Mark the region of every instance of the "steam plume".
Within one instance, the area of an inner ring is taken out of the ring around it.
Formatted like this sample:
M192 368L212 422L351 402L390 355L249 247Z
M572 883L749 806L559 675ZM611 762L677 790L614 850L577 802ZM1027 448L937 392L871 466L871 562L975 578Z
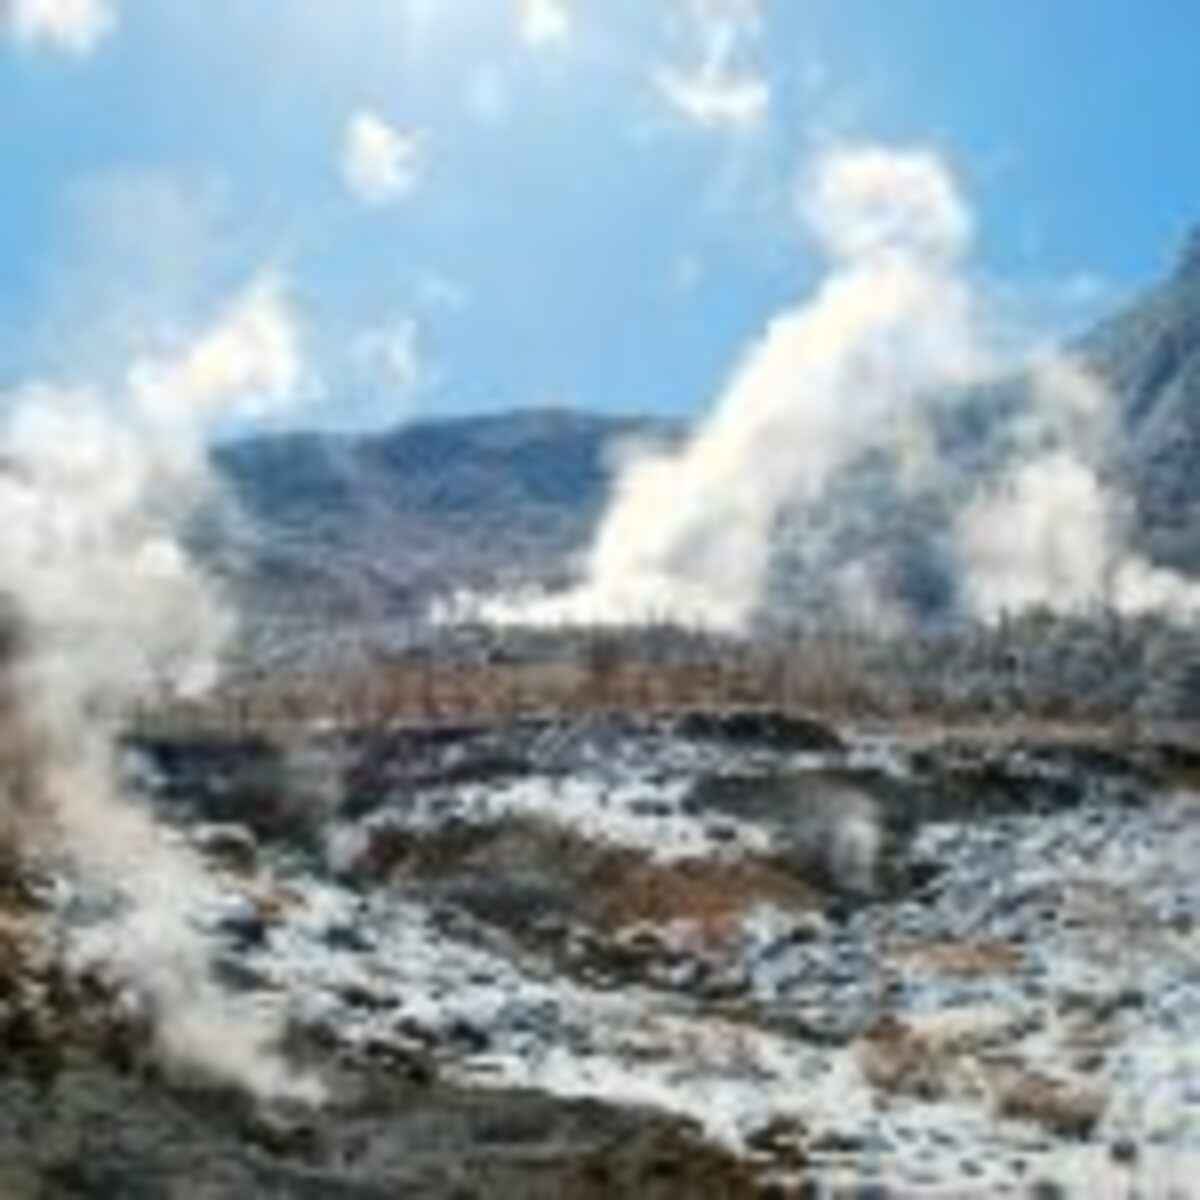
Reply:
M627 456L578 585L560 594L491 598L460 596L436 615L504 623L635 624L658 618L734 632L744 631L764 603L775 529L782 514L815 508L839 473L873 450L892 461L900 487L957 509L950 538L958 595L969 614L985 620L1036 605L1069 612L1109 605L1130 615L1156 610L1178 615L1200 611L1200 584L1146 561L1128 542L1128 502L1101 474L1113 437L1114 402L1101 382L1064 355L1028 363L1026 402L988 415L1003 426L994 445L1006 447L1003 469L982 486L964 479L959 464L938 459L935 423L950 404L974 402L968 385L994 373L1000 360L988 351L963 264L972 239L972 219L943 163L931 153L867 148L833 150L817 160L802 197L802 211L831 265L811 301L775 318L695 434L679 449L644 448ZM886 592L887 563L868 554L822 569L849 614L874 627L896 628L911 615Z
M207 973L207 950L191 922L212 889L199 863L167 839L147 811L120 793L114 735L132 703L171 691L197 693L212 684L232 617L210 584L191 567L178 539L180 527L207 489L205 437L214 420L286 402L301 373L296 328L276 284L264 279L247 290L216 327L175 358L138 362L130 369L123 395L107 396L96 390L29 386L12 397L0 440L6 469L0 475L0 518L7 532L0 547L0 577L16 612L24 643L11 666L11 692L23 750L19 772L10 771L0 800L21 828L49 830L90 884L125 897L129 914L108 948L114 966L154 1013L160 1047L167 1056L266 1094L302 1089L267 1048L277 1031L263 1018L236 1020Z
M956 534L971 612L987 620L1036 605L1060 612L1079 612L1103 606L1131 615L1157 611L1181 616L1200 609L1200 586L1179 573L1150 564L1128 545L1125 497L1101 482L1098 467L1108 437L1114 405L1105 387L1077 364L1056 357L1034 367L1034 405L1019 438L1013 462L997 481L980 492L958 518Z
M356 198L367 206L380 207L394 203L408 195L416 186L423 169L423 140L418 133L398 131L374 112L364 110L357 113L350 119L345 131L341 166L345 185Z
M806 190L803 209L833 268L811 302L777 317L743 363L706 422L680 451L648 451L634 458L618 478L615 498L591 548L586 577L575 590L530 603L485 603L484 619L624 623L659 616L733 631L744 627L760 603L766 583L772 524L785 503L818 496L835 472L868 446L902 442L923 392L966 375L973 366L969 295L958 269L971 238L971 221L945 168L932 154L868 148L835 150L819 161Z

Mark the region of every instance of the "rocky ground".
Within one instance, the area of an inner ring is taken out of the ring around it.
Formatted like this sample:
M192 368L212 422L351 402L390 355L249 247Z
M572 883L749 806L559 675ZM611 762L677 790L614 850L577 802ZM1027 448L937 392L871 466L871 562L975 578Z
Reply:
M732 712L355 733L324 728L282 741L140 741L125 754L131 786L210 862L214 891L195 913L231 1002L272 1005L286 1013L290 1053L325 1080L330 1100L317 1110L263 1104L168 1075L142 1050L143 1034L102 974L104 915L65 876L23 881L5 903L0 933L0 1197L982 1196L1191 1196L1200 1185L1200 885L1192 865L1200 859L1200 755L1169 741L839 730L773 713Z

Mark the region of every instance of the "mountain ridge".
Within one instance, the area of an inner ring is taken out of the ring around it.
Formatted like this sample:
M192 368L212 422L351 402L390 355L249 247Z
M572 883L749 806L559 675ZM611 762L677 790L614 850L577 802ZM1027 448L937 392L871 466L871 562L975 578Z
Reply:
M297 608L345 618L382 619L418 616L433 596L453 586L489 587L522 576L554 582L586 541L604 507L618 446L630 440L672 441L682 435L683 425L670 419L529 408L504 413L417 421L386 430L359 434L298 432L254 435L214 446L213 463L228 496L197 537L202 555L233 581L241 596L275 611Z
M433 598L462 587L481 591L517 584L561 585L588 544L606 504L620 445L631 440L678 444L690 428L683 420L633 414L613 415L557 408L521 408L502 413L423 419L384 430L359 433L284 432L255 435L216 445L211 456L226 497L195 537L202 554L235 588L241 609L356 621L420 619ZM1112 443L1104 469L1130 495L1132 532L1139 554L1160 565L1200 574L1200 378L1200 231L1198 226L1186 241L1174 270L1064 348L1106 383L1116 399ZM817 576L857 558L870 560L894 585L899 600L918 613L950 611L956 599L945 535L967 488L1001 461L1007 421L1029 403L1029 379L1018 374L971 390L969 397L937 408L939 454L948 471L935 489L908 496L879 457L854 465L821 507L792 527L784 583L772 591L787 602ZM815 527L824 536L837 520L846 526L824 542L832 555L823 559L795 546Z

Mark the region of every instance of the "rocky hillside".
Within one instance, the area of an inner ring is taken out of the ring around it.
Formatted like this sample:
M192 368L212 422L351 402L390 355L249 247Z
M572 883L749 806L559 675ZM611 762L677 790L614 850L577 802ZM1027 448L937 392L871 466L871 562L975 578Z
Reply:
M611 473L611 455L623 439L678 437L679 426L648 418L609 417L558 410L527 410L494 416L418 422L383 432L356 436L303 433L266 435L220 445L214 452L218 473L227 481L232 502L197 534L205 550L249 593L255 607L371 617L393 617L422 611L431 593L450 585L480 585L527 574L550 579L584 543L605 502Z
M1200 1090L1195 1052L1200 1026L1197 752L1179 742L1033 734L866 731L757 709L377 731L324 731L294 745L232 738L133 739L122 755L131 788L199 856L207 887L188 907L232 1015L252 1004L283 1013L287 1059L326 1086L324 1107L245 1097L156 1054L164 1015L110 965L121 914L90 884L50 860L0 878L0 1070L0 1195L7 1200L310 1198L748 1200L854 1197L1192 1196L1200 1156ZM310 799L317 769L335 782L322 806Z
M1192 572L1200 568L1200 481L1194 466L1200 456L1200 230L1197 226L1189 238L1172 274L1083 338L1077 347L1111 385L1120 403L1118 461L1129 477L1137 504L1137 522L1149 554L1159 562Z

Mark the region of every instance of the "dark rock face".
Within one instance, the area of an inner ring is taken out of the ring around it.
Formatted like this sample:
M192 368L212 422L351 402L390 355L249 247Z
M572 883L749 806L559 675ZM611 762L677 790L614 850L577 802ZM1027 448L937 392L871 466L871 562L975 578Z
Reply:
M875 772L829 769L818 771L776 773L768 776L742 775L713 775L697 781L684 803L695 812L717 811L743 820L765 824L775 832L795 873L817 886L841 894L864 898L895 889L903 878L902 861L913 826L909 807L894 784Z
M735 745L754 745L778 751L815 752L839 751L845 747L837 732L821 722L772 710L735 709L716 712L699 711L685 714L677 720L674 731L678 736L691 739L723 741Z
M1190 228L1182 244L1175 273L1178 278L1200 275L1200 224L1196 224Z
M163 1200L182 1195L229 1200L268 1195L283 1200L458 1200L506 1197L546 1200L601 1200L608 1197L661 1200L741 1200L764 1194L747 1166L702 1141L689 1123L587 1101L561 1101L526 1093L474 1094L398 1081L387 1068L342 1074L338 1097L328 1111L317 1113L262 1112L226 1093L178 1092L149 1080L124 1075L102 1061L81 1057L62 1071L50 1092L40 1095L19 1078L0 1071L0 1193L8 1200Z
M313 787L314 772L301 772L289 762L285 747L260 737L200 737L174 740L157 738L131 743L130 749L140 764L139 773L163 803L202 821L244 826L252 837L275 842L288 842L311 849L321 820L329 814Z
M1192 465L1200 445L1200 263L1200 230L1194 228L1188 235L1174 273L1083 338L1076 348L1112 389L1118 402L1119 429L1114 458L1131 484L1136 504L1136 523L1142 546L1155 560L1182 570L1200 570L1200 538L1196 533L1200 494Z
M355 1056L333 1055L316 1034L295 1032L288 1047L293 1058L319 1069L329 1095L320 1109L254 1100L238 1091L165 1075L144 1051L148 1030L130 1024L112 993L62 975L32 913L0 920L0 1190L4 1200L169 1200L182 1195L228 1200L270 1195L285 1200L390 1200L398 1196L443 1200L503 1196L565 1200L619 1197L676 1200L698 1196L743 1200L764 1194L750 1166L705 1140L695 1123L639 1109L515 1090L471 1091L440 1084L419 1052L366 1045ZM461 1024L450 1036L486 1050L487 1033ZM366 990L345 1003L373 999Z

